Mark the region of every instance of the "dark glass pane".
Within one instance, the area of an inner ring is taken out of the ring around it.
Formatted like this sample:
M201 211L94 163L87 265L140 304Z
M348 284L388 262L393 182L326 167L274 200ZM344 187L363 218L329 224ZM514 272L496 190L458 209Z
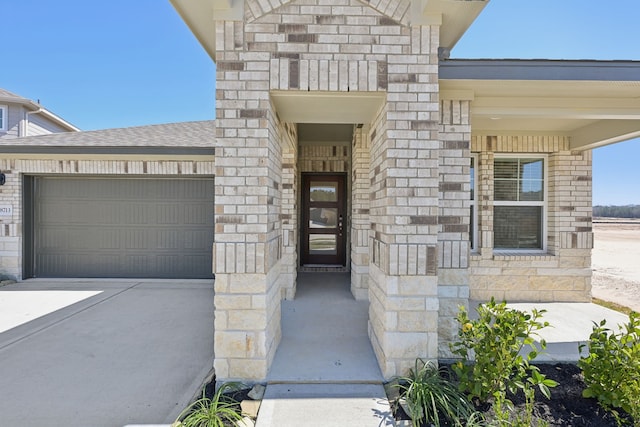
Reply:
M469 238L472 250L476 248L474 238L474 231L475 233L474 224L474 207L472 204L470 207L470 227Z
M317 234L310 234L309 237L309 254L314 255L333 255L337 254L337 239L335 235Z
M497 249L542 249L542 216L543 208L539 206L524 206L520 207L510 206L494 206L494 247Z
M309 217L310 218L309 223L309 228L336 228L337 224L337 220L338 212L337 208L310 208Z
M510 179L515 180L519 178L518 171L518 158L509 158L505 159L494 159L494 179Z
M494 200L499 201L517 201L518 190L517 185L517 180L496 180L494 183Z
M310 184L310 200L313 202L333 202L337 201L337 182L328 182L312 181Z
M470 174L470 187L471 189L470 194L471 192L470 197L471 200L475 200L474 187L475 189L475 164L473 156L471 159Z
M522 180L520 187L519 201L544 201L543 181L539 180Z

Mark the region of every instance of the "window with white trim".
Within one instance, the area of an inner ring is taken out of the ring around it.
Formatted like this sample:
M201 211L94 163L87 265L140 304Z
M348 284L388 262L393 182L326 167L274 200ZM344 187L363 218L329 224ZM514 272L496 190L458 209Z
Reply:
M2 105L0 105L0 132L3 132L7 130L7 112L8 110L6 106Z
M508 156L500 157L496 156L494 162L494 250L511 250L542 251L546 250L546 223L545 216L546 194L546 162L544 157L530 156Z
M472 154L470 168L470 221L469 238L472 251L477 251L478 247L477 231L478 217L476 197L477 197L477 184L476 173L477 157Z

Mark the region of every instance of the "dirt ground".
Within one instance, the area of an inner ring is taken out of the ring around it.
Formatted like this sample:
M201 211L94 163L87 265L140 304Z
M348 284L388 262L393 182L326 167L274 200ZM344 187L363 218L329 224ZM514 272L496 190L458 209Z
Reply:
M592 255L593 278L592 283L592 295L597 298L614 302L640 312L640 220L594 220L594 249Z

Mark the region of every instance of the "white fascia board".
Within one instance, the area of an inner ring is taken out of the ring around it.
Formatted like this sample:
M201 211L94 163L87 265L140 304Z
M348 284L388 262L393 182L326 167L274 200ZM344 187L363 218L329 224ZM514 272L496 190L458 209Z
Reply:
M587 125L574 131L570 135L571 139L570 146L571 150L583 150L592 149L640 137L640 119L636 120L604 120Z

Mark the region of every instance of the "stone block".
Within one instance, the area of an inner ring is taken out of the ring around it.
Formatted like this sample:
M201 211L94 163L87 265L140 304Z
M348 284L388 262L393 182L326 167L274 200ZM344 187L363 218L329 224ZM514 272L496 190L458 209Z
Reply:
M215 348L216 358L237 357L245 357L250 349L252 342L248 334L244 332L222 331L215 331Z
M385 335L385 352L387 359L414 359L426 355L428 350L427 346L428 340L426 332L387 332Z
M230 310L227 312L228 320L227 319L228 328L234 330L262 330L266 328L266 314L264 310L255 309L253 310Z
M257 417L261 402L260 400L244 400L240 402L242 412L242 415L255 419Z
M228 359L229 369L229 379L242 379L252 381L264 381L266 378L268 368L266 359Z

